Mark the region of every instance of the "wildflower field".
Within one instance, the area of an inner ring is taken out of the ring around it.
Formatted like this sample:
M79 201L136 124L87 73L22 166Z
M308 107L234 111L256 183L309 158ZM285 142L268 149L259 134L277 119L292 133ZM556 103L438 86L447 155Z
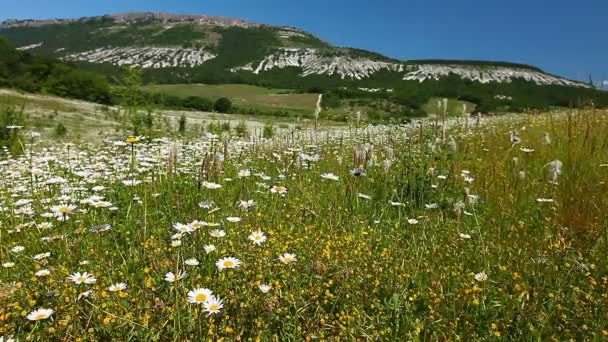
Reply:
M0 165L0 263L0 336L17 340L107 341L111 340L164 341L174 340L277 341L324 340L454 341L495 340L603 340L608 338L608 183L608 115L590 110L565 113L452 119L442 128L438 122L422 121L407 125L301 131L268 139L207 135L197 139L130 137L97 145L48 143L21 127L11 127L13 134L22 134L23 155L11 157L6 150Z

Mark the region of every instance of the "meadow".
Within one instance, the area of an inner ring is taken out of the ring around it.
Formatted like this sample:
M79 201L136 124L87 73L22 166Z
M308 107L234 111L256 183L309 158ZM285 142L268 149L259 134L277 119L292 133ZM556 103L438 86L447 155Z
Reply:
M167 84L165 85L151 85L142 87L144 90L156 93L160 93L182 97L194 96L212 99L214 101L222 97L230 98L236 106L269 110L284 110L300 112L310 114L315 111L318 95L305 93L299 94L283 89L275 89L243 84L224 84L218 85L196 84Z
M24 154L11 156L6 148L0 166L0 222L0 336L22 340L104 341L108 340L273 341L328 340L450 341L503 340L602 340L608 338L608 217L608 113L591 109L556 113L450 118L443 129L438 121L424 120L402 125L349 127L295 131L268 138L207 133L198 138L156 137L127 137L98 144L51 143L26 127L10 126L6 134L19 138Z

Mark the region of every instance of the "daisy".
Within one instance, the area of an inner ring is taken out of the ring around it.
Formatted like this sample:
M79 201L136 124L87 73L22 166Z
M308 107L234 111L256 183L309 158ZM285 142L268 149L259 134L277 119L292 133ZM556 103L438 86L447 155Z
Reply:
M46 269L42 269L40 270L36 272L35 271L35 276L37 277L41 277L50 275L50 271Z
M284 255L279 256L279 260L283 263L285 264L289 264L298 260L295 254L288 253L282 254Z
M216 314L220 312L220 311L223 307L223 302L221 299L214 297L216 296L212 296L204 303L205 309L205 311L209 314L207 315Z
M241 221L241 218L239 217L228 217L225 219L229 222L233 223L237 223Z
M33 258L38 261L44 259L49 258L51 254L50 252L48 252L44 253L36 254Z
M25 250L25 247L20 245L16 245L18 246L14 246L11 250L11 252L15 253L19 253Z
M279 185L275 185L270 189L271 193L275 194L284 195L286 194L288 190L286 187Z
M520 147L520 151L524 152L525 153L529 153L534 152L534 149L522 147L521 149Z
M340 177L332 173L323 173L319 176L321 176L321 178L328 180L338 181Z
M215 189L219 189L223 187L221 185L216 183L204 181L202 184L205 188L214 190Z
M171 283L176 282L183 279L187 276L187 273L183 271L181 271L176 274L175 274L172 272L168 272L165 276L164 280Z
M188 292L188 302L192 304L203 304L205 303L213 297L213 295L212 291L206 288L198 288Z
M38 228L43 230L47 229L51 229L53 226L54 225L50 222L42 222L38 224L37 225Z
M60 204L62 205L52 206L51 208L52 212L56 215L60 216L62 215L66 215L70 213L76 209L76 206L71 204Z
M123 291L127 288L127 284L123 282L119 283L117 283L113 284L108 287L108 291L113 292L118 292Z
M403 206L403 203L399 202L388 201L390 202L388 203L392 206Z
M189 225L191 227L195 230L199 229L207 224L206 223L206 222L201 221L197 220L193 220Z
M205 252L208 254L216 250L216 247L213 245L205 245L204 248Z
M413 218L409 219L406 221L410 224L414 225L419 223L420 222L416 219Z
M178 222L173 225L173 228L179 232L180 233L185 234L183 233L188 234L194 231L193 227L192 227L189 225L181 223Z
M183 262L187 265L192 266L197 266L199 265L199 261L197 259L193 258L190 258L186 260Z
M462 233L459 233L459 237L465 239L470 239L471 237L471 235Z
M209 201L202 201L204 202L199 202L198 205L200 208L207 209L211 209L209 208L213 207L213 202Z
M49 318L54 312L55 311L51 309L47 309L41 308L31 312L27 315L27 319L31 321L35 321L42 320Z
M252 175L251 174L250 170L246 169L244 170L240 170L237 175L240 178L248 177Z
M267 293L273 288L269 285L265 284L260 284L258 287L261 292L263 293Z
M88 284L92 284L96 282L96 278L92 275L85 272L84 273L76 272L68 277L68 281L69 280L73 282L77 285L79 285L83 283Z
M182 241L180 240L172 240L171 242L171 246L174 247L178 247L182 245Z
M484 272L480 272L480 273L475 274L475 279L480 282L483 282L487 280L488 279L488 275Z
M244 211L248 210L248 209L256 206L256 202L253 200L249 200L247 201L241 200L239 206L240 209Z
M239 267L241 265L241 261L240 260L233 257L226 257L219 259L216 263L217 268L220 270L226 269L235 268Z
M211 231L210 234L213 237L220 238L225 236L226 235L225 231L216 229Z
M15 263L13 262L6 262L1 265L5 268L11 268L15 266Z
M254 231L256 232L252 232L248 237L248 239L252 241L255 245L260 245L263 243L268 239L262 231Z

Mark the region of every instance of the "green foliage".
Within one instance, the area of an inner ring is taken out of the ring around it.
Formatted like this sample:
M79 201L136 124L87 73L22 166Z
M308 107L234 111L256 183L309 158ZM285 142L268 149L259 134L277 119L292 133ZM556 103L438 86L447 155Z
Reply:
M273 125L270 121L269 123L266 123L263 128L263 138L269 139L273 137L275 133L275 130Z
M16 88L31 92L43 92L55 95L108 104L111 100L109 84L105 78L91 72L80 70L69 64L63 63L53 59L35 56L14 49L5 38L0 37L0 86Z
M235 132L238 137L248 137L249 135L249 130L247 125L245 121L239 121L239 122L235 128Z
M183 113L180 117L178 125L178 133L183 134L186 132L187 119L185 115Z
M5 150L13 156L23 154L23 148L21 136L21 129L24 124L24 116L23 111L9 105L0 105L0 149L1 147L0 154L4 155Z
M231 111L232 107L232 103L229 98L224 97L217 99L214 105L214 109L218 112L223 113L228 113Z
M60 138L64 138L67 133L67 128L63 125L64 124L60 122L55 126L54 133L55 137Z

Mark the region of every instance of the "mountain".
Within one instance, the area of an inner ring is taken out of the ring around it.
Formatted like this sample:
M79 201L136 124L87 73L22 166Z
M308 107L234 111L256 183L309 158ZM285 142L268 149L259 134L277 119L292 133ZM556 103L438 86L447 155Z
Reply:
M58 58L87 69L113 76L119 75L122 66L137 66L143 69L145 82L165 84L190 83L244 83L301 90L312 89L338 92L341 99L351 96L364 97L366 92L387 98L401 97L397 102L419 107L433 96L462 97L489 108L522 106L567 105L590 97L608 105L608 100L598 94L587 84L549 74L533 66L504 62L435 60L398 60L360 49L337 47L309 33L293 27L266 25L228 17L141 12L68 19L32 20L8 20L0 25L0 32L22 51ZM530 100L531 95L540 95L537 99Z

